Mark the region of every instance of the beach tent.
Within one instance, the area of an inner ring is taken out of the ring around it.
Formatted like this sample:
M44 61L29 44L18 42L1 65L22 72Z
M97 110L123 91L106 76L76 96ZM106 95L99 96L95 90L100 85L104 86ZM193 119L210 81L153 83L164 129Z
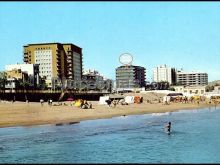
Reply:
M80 99L78 99L76 100L74 105L77 107L80 107L81 106L82 100Z
M103 105L108 103L105 102L107 101L105 100L109 100L109 96L100 96L99 100L99 104Z
M167 102L168 104L170 102L170 98L172 97L169 96L164 96L163 99L163 103Z
M134 96L126 96L125 98L125 102L129 104L132 103L134 103Z
M70 98L67 99L67 101L74 101L74 99L70 97Z
M117 95L113 94L114 95L110 94L109 97L110 100L119 100L124 99L124 96L123 95L119 95L115 94Z
M140 97L139 96L135 96L134 99L134 103L140 103Z
M188 99L194 96L194 94L184 93L183 92L183 96L188 98Z
M167 96L175 97L182 96L184 95L181 93L168 93Z

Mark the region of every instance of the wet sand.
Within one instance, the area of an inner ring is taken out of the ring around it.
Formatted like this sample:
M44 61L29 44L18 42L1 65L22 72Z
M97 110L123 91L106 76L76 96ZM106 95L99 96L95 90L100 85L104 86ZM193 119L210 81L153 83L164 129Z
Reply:
M96 102L92 102L93 106L93 109L81 109L74 106L70 106L70 102L66 102L67 106L64 105L60 106L49 106L46 102L42 107L40 103L35 103L29 102L31 103L17 102L13 103L9 102L5 103L1 102L0 105L0 127L23 126L27 126L47 124L63 125L64 124L74 124L75 122L79 122L84 120L88 120L104 118L109 118L117 116L140 114L155 113L168 112L180 110L195 109L199 109L207 107L214 106L213 104L211 105L204 103L200 103L199 105L195 103L172 103L169 105L164 105L161 103L156 103L152 104L145 102L140 104L118 105L114 108L112 107L110 108L106 105L99 105L97 100Z

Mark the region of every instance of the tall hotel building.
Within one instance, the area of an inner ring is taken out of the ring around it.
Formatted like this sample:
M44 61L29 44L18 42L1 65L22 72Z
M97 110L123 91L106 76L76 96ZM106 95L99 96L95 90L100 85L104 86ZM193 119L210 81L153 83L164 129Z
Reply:
M129 89L145 87L146 83L145 78L146 69L144 67L138 66L128 65L130 66L121 66L117 68L116 69L116 88L123 89Z
M188 72L178 71L177 74L177 83L181 84L182 85L208 85L208 75L207 73L197 72Z
M81 80L82 74L82 48L70 43L63 44L59 43L39 43L37 44L29 44L24 46L24 62L28 64L39 64L39 74L41 78L45 77L46 78L46 82L50 87L51 85L52 78L56 78L72 80Z
M160 65L153 69L153 81L156 82L166 81L170 83L171 84L175 84L176 82L176 72L174 68L169 67L165 65Z

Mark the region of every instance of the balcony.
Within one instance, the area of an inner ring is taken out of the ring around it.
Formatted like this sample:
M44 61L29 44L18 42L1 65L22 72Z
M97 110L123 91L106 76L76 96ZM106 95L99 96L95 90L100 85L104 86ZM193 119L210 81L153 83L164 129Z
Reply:
M72 60L74 58L72 56L68 55L67 58L67 60Z
M67 64L72 64L73 63L72 60L67 60Z
M66 67L70 68L71 67L72 68L73 67L72 63L66 65L68 66Z
M67 79L73 79L73 76L68 76Z
M73 73L72 72L68 72L67 74L68 78L70 75L71 77Z

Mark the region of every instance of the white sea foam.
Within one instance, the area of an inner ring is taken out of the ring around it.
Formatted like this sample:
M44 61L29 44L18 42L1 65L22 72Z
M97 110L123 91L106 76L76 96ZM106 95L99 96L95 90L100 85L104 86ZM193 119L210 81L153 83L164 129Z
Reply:
M152 113L152 116L160 116L171 115L171 112L167 112L163 113Z

